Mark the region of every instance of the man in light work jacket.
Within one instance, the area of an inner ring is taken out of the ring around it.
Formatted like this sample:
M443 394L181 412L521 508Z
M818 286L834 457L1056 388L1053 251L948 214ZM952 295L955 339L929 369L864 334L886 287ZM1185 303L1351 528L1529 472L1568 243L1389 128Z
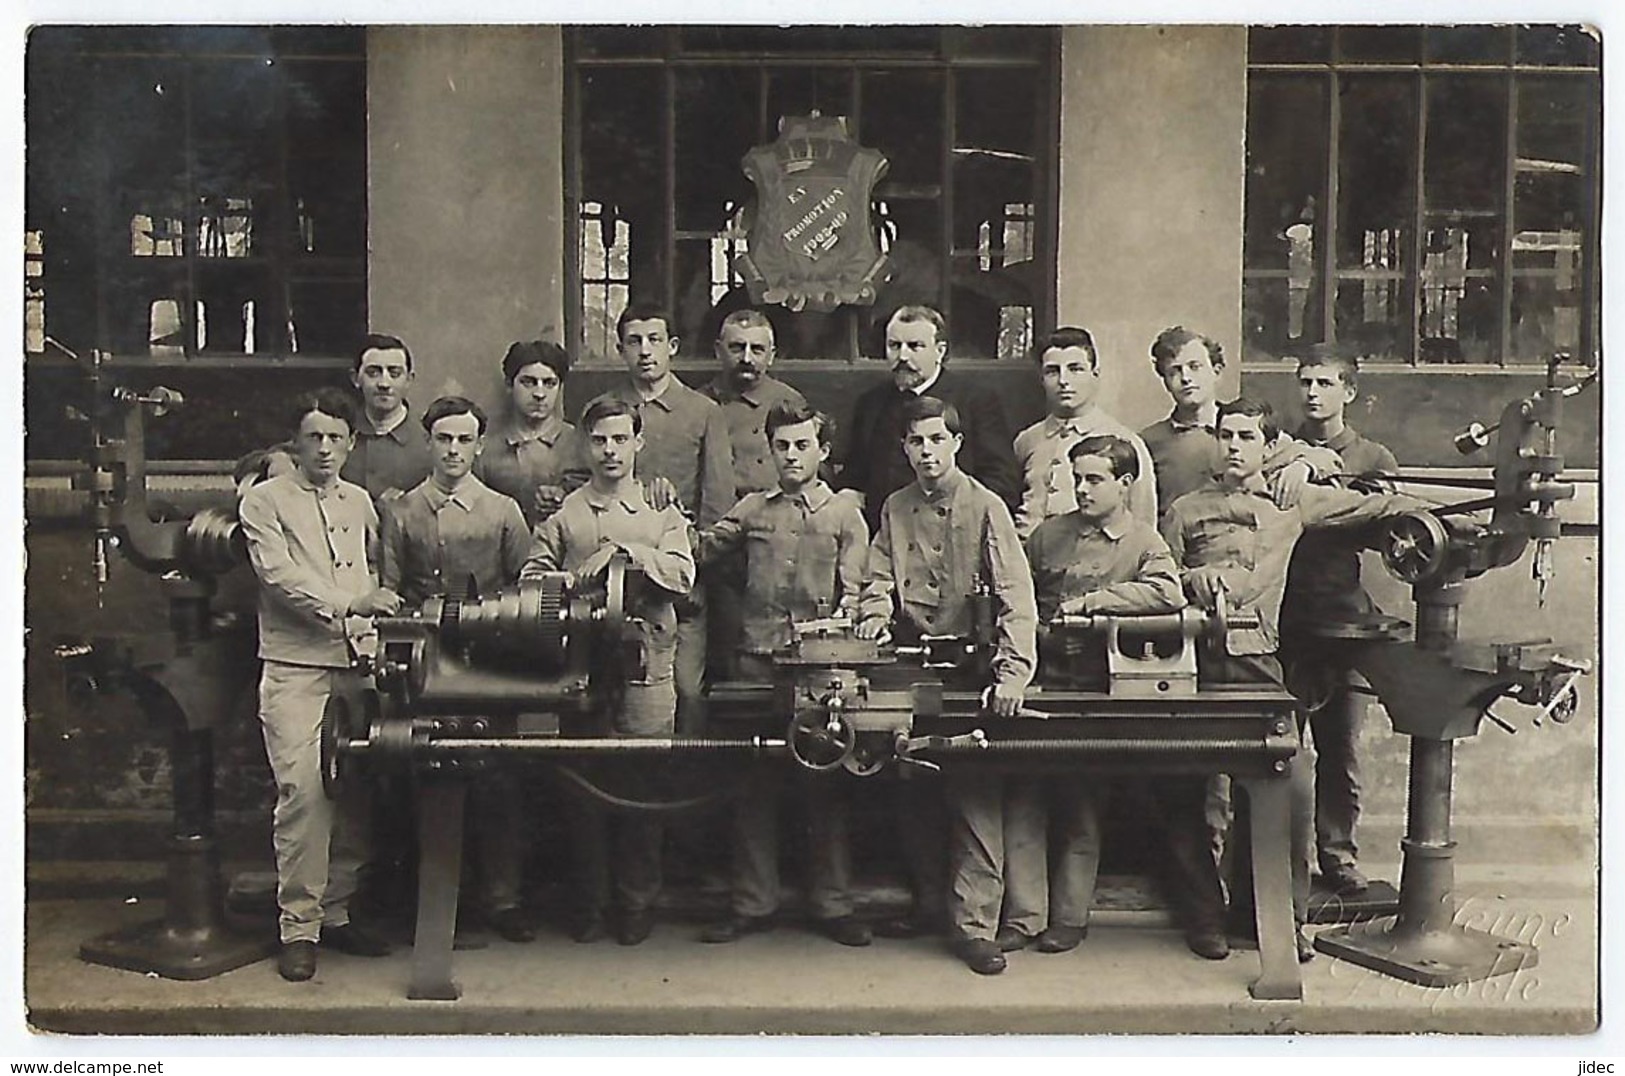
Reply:
M361 684L351 668L355 636L369 628L364 618L397 611L400 598L376 584L378 516L366 491L338 477L352 444L352 406L345 394L329 388L297 399L292 450L297 469L251 487L238 508L253 570L259 580L260 721L278 794L273 819L281 948L277 970L287 981L308 981L317 971L317 944L359 956L386 956L390 947L351 921L349 905L365 855L365 818L368 788L358 786L334 802L323 788L318 746L323 712L330 697L359 691Z

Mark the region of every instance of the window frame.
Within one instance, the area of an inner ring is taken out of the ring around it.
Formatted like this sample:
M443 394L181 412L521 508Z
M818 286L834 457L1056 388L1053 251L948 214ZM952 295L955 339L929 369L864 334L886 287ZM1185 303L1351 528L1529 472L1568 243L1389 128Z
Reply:
M1517 234L1516 197L1520 89L1531 80L1566 80L1571 85L1588 84L1593 106L1585 111L1581 160L1587 168L1586 203L1583 208L1585 235L1580 254L1578 356L1588 362L1599 354L1600 340L1601 70L1599 65L1529 63L1520 58L1520 31L1553 29L1506 26L1468 28L1504 32L1504 54L1492 61L1469 62L1436 60L1430 56L1432 27L1405 27L1419 35L1416 61L1384 61L1344 57L1344 31L1361 27L1250 27L1247 70L1250 114L1255 75L1322 80L1326 147L1317 199L1321 207L1312 288L1318 287L1323 341L1336 344L1338 284L1370 276L1370 270L1338 267L1340 158L1343 122L1341 92L1344 77L1378 75L1409 78L1413 83L1414 127L1408 164L1410 188L1404 221L1409 230L1404 268L1397 275L1404 288L1403 308L1410 334L1405 352L1373 360L1372 369L1460 370L1474 368L1518 371L1536 369L1545 358L1519 353L1513 342L1514 295L1519 277L1541 277L1541 272L1517 272L1513 256ZM1430 122L1430 93L1439 78L1497 79L1503 95L1501 121L1502 188L1495 218L1501 230L1495 253L1497 299L1496 362L1422 361L1422 302L1428 279L1423 271L1428 220L1440 211L1427 204L1427 141ZM1255 59L1255 30L1320 30L1329 34L1325 59ZM1242 282L1288 280L1290 270L1253 268L1244 256ZM1266 369L1293 364L1291 357L1265 358L1249 355L1245 337L1242 360L1247 367Z
M1043 112L1034 170L1032 213L1026 219L1032 234L1032 256L1041 278L1033 296L1032 335L1039 340L1053 328L1057 309L1061 72L1061 34L1058 26L1012 27L1044 34L1047 39L1030 56L965 52L956 35L974 32L973 28L939 26L935 52L920 50L878 50L871 52L788 52L685 49L682 26L643 28L660 36L658 47L640 55L590 55L579 36L601 27L567 26L564 34L565 166L564 170L565 274L570 290L565 303L565 333L584 368L607 368L614 363L595 361L582 345L586 317L580 233L582 217L582 71L618 68L656 68L662 71L662 133L661 158L664 211L664 294L653 296L668 309L675 309L677 296L676 245L690 234L676 228L676 77L681 69L704 68L757 68L761 98L760 130L768 125L766 80L768 71L792 68L844 68L850 78L853 112L861 112L863 73L872 70L935 69L943 72L941 116L945 132L954 132L955 72L968 69L1033 68ZM944 177L939 211L944 225L937 255L948 282L954 261L978 258L979 250L955 248L953 230L953 137L944 136L938 175ZM797 370L810 371L823 367L843 369L884 356L867 355L854 327L845 358L795 359ZM682 349L673 362L677 369L710 367L708 341ZM992 355L961 354L949 340L956 365L1009 368L1012 361ZM952 329L951 285L945 284L946 300L938 307ZM862 142L860 119L848 118L853 137Z

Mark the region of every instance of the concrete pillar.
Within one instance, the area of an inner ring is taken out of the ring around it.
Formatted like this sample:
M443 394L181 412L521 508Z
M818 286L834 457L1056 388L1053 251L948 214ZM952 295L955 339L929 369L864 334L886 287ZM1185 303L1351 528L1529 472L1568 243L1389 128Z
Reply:
M402 336L413 350L418 374L410 396L418 409L443 392L460 392L490 406L502 398L498 364L508 344L517 339L562 338L564 292L562 35L558 27L465 26L375 27L368 30L370 322L375 330Z
M1246 79L1245 27L1074 26L1063 29L1058 287L1058 323L1089 327L1101 350L1104 384L1101 403L1134 428L1162 418L1171 405L1150 364L1148 348L1158 331L1176 322L1219 338L1229 361L1221 396L1237 392L1239 370Z

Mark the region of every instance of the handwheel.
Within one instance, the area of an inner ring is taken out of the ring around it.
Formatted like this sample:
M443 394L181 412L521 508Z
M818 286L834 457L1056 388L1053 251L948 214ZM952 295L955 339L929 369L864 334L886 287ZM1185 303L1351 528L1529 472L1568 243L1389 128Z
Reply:
M827 771L843 765L851 756L856 744L856 732L850 722L837 712L821 712L810 710L802 713L792 720L787 737L791 754L800 765L815 771Z
M331 693L322 713L319 742L320 768L323 791L329 800L337 799L343 789L342 757L341 742L346 743L351 737L354 726L351 702L344 694Z

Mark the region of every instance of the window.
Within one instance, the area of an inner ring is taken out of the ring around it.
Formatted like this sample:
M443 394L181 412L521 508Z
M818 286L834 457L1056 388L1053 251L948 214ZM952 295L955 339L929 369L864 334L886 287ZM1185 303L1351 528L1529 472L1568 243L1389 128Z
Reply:
M841 116L852 139L884 154L890 167L872 191L871 222L893 274L870 307L846 305L827 313L766 307L776 326L779 351L786 358L849 360L880 354L884 319L900 304L926 302L948 318L954 354L965 359L1005 359L1021 355L1053 317L1058 38L1049 28L821 27L683 27L666 28L576 28L569 40L569 209L579 228L570 276L580 283L569 309L570 331L588 361L612 361L615 321L629 300L653 300L671 308L689 355L706 355L723 316L751 301L734 260L748 250L754 188L740 167L746 152L776 139L783 116Z
M364 29L318 27L56 27L33 30L27 54L27 351L42 352L47 335L82 355L96 347L116 355L166 361L347 355L366 326L366 102Z
M1244 295L1245 353L1251 361L1290 357L1317 341L1346 343L1372 358L1412 363L1540 363L1559 350L1590 358L1597 347L1600 54L1598 40L1578 27L1366 27L1260 27L1250 30Z

